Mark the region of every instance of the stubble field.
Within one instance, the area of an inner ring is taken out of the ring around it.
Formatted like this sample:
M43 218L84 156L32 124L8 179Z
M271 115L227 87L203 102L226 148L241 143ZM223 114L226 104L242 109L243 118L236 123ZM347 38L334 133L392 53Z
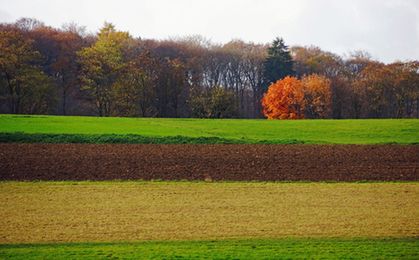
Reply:
M135 241L148 240L199 240L245 238L312 237L339 237L344 238L373 237L419 237L419 185L415 183L366 183L362 184L344 183L246 183L132 182L110 182L100 183L92 182L56 183L52 182L26 183L5 182L0 184L0 200L1 208L0 243L22 243Z
M159 182L41 182L37 183L1 182L0 187L0 257L28 259L32 258L78 258L82 257L105 258L196 258L281 258L285 257L320 258L418 258L419 214L419 185L415 183L221 183Z

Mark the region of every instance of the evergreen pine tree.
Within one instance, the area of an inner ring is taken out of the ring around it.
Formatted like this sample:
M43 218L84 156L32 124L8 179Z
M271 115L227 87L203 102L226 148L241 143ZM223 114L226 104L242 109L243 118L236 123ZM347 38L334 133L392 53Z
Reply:
M283 39L277 37L272 44L268 49L268 56L265 61L264 66L264 72L265 84L267 88L271 84L288 76L294 76L295 72L293 68L293 62L288 46L286 46Z

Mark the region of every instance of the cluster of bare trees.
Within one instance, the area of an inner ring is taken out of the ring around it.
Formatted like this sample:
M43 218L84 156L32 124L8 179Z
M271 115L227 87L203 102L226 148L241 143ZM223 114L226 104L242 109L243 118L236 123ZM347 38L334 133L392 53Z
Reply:
M326 116L332 118L404 117L418 117L419 71L419 61L399 62L387 65L373 60L363 53L357 53L346 59L314 47L287 47L281 39L276 39L271 45L250 43L234 40L224 44L214 44L199 36L172 39L163 41L134 38L126 32L119 31L111 24L105 24L97 35L86 34L83 28L71 24L59 29L50 27L32 19L22 19L12 24L0 24L0 113L9 113L93 115L109 116L176 117L241 118L262 118L261 101L269 85L282 78L289 75L301 78L314 74L327 78L331 87L331 101L326 110L331 112Z
M294 61L294 65L297 76L309 75L314 73L327 77L331 82L332 103L331 104L331 118L388 118L419 117L419 61L399 62L395 62L391 64L385 64L371 59L367 53L361 52L353 53L349 58L344 59L334 54L323 51L315 47L293 47L291 50Z

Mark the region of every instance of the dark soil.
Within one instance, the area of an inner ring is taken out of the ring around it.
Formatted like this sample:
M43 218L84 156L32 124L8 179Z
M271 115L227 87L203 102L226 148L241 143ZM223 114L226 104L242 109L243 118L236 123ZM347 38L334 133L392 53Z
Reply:
M419 181L419 145L266 145L143 145L103 144L99 145L89 144L0 144L0 180L156 180L166 180L249 181L394 181Z

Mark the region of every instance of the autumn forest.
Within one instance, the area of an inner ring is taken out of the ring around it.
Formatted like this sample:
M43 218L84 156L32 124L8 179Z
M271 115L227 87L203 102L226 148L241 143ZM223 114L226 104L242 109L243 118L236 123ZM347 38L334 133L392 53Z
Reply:
M409 61L386 64L372 59L366 52L358 51L344 57L314 47L286 46L286 39L276 38L269 44L258 44L236 40L223 44L216 44L199 36L159 40L136 38L126 32L120 31L112 24L106 22L96 35L86 33L84 28L71 23L58 30L33 19L23 18L11 24L0 24L0 113L153 117L240 118L297 119L306 118L419 118L419 61Z

